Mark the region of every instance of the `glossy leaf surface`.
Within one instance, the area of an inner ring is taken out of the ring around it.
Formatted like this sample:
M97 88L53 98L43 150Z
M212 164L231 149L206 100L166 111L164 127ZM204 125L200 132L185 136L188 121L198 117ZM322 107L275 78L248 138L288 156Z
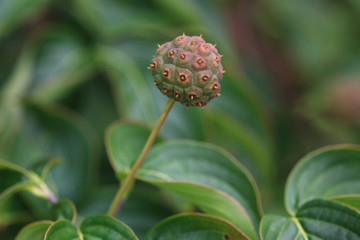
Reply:
M80 231L81 231L83 235L85 240L88 240L96 238L106 240L111 240L115 239L124 240L136 240L138 239L130 228L116 219L106 216L93 216L85 219L82 223L80 227Z
M330 201L324 200L313 200L300 207L294 217L290 218L272 215L265 216L261 224L261 235L263 240L287 239L310 240L317 240L321 239L332 240L345 239L352 240L356 240L360 238L360 213L344 205Z
M337 202L342 203L351 207L355 209L360 212L360 195L344 195L342 196L338 196L331 198L330 199Z
M208 215L200 214L180 214L182 215L177 215L164 220L153 228L149 233L146 238L148 240L164 240L168 239L177 240L225 240L223 239L232 240L246 240L250 239L247 237L232 224L220 218Z
M285 199L287 209L290 213L294 212L306 202L316 198L328 198L341 195L352 194L360 194L360 147L353 145L341 145L339 146L323 148L304 157L294 169L289 177L286 188Z
M49 227L49 228L46 233L44 240L61 240L65 239L72 240L80 240L76 227L69 221L67 220L59 220Z
M249 237L256 238L260 215L258 200L257 191L252 179L244 168L239 164L237 160L222 149L213 145L192 141L183 140L162 144L155 146L151 149L147 158L142 166L139 170L137 176L141 179L172 191L184 197L197 205L206 212L223 218L233 223L248 235ZM112 136L107 145L108 151L112 160L116 166L124 165L123 159L111 154L109 150L117 148L121 152L120 146L127 141L115 141L115 133L110 129L107 136ZM123 174L127 169L114 168L118 174ZM128 133L127 136L133 136ZM119 132L120 136L124 135Z
M97 216L92 216L87 218L83 221L78 230L69 220L60 220L53 224L48 230L46 234L45 240L53 240L68 239L75 240L79 239L88 240L100 239L105 240L138 240L138 239L130 228L125 225L119 221L111 217L103 215L99 215Z

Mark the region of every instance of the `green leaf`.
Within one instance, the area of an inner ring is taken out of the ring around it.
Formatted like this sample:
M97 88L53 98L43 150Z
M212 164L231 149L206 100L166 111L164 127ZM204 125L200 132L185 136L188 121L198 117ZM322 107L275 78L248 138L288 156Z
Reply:
M63 159L63 163L51 171L51 174L54 179L59 195L65 198L68 198L76 202L80 200L84 195L90 180L90 173L93 157L95 157L96 146L93 145L92 139L92 128L87 125L87 122L67 109L54 105L48 105L34 104L27 108L25 124L18 135L16 140L12 147L12 153L10 161L27 168L34 166L38 162L46 156L55 156Z
M319 239L334 240L344 239L357 240L360 238L360 213L339 203L325 200L313 200L305 204L298 209L295 217L289 218L272 215L268 215L264 217L261 223L261 235L263 240L292 239L315 240Z
M148 157L138 172L137 176L142 179L175 192L186 198L197 205L206 212L213 215L218 216L230 221L251 238L255 239L260 217L259 202L256 186L248 173L235 158L221 148L214 145L194 141L184 140L165 143L154 147L149 153Z
M142 149L145 144L146 140L150 134L151 130L142 125L134 123L120 122L115 122L109 126L107 130L105 139L109 158L112 166L116 173L123 173L129 171L133 163L134 163ZM160 141L158 139L155 143Z
M41 102L53 102L62 98L71 92L75 88L80 85L85 81L88 80L94 69L93 61L93 57L86 47L84 47L77 33L69 28L61 25L56 26L52 26L52 30L47 32L38 42L39 47L38 52L39 57L36 59L36 63L34 68L32 85L30 91L30 98L34 99Z
M70 221L66 220L60 220L50 226L46 234L45 240L81 240L79 239L88 240L100 239L103 240L138 240L132 230L124 224L117 220L111 217L103 215L96 216L92 216L85 219L81 224L78 230Z
M59 220L50 226L47 231L44 240L65 240L63 239L72 240L79 240L81 239L76 228L70 221L66 220Z
M13 164L9 163L6 161L0 160L0 200L4 199L6 197L23 189L26 189L31 187L32 185L24 174L12 168Z
M289 213L292 214L301 206L305 203L313 199L320 198L324 199L336 196L350 194L360 194L360 147L353 145L339 145L341 146L326 147L305 156L293 170L287 182L285 196L286 207Z
M31 47L27 46L22 52L13 70L11 75L4 85L0 92L0 157L5 159L9 158L11 148L8 146L11 146L15 140L16 135L21 127L24 119L24 115L21 102L30 83L33 66L34 54Z
M15 239L16 240L43 240L46 232L49 227L52 223L51 221L38 221L27 225L21 229L21 230L17 235Z
M119 220L131 227L140 239L144 239L146 235L152 227L160 221L170 216L174 213L169 203L169 200L163 196L163 190L149 184L141 182L138 182L132 190L128 198L117 217ZM93 192L92 196L89 197L86 205L81 208L79 215L85 217L100 214L102 214L107 211L118 189L118 185L102 187Z
M35 164L35 165L33 168L34 171L41 176L42 179L45 179L50 170L59 164L63 163L63 159L55 157L56 158L51 157L49 158L45 158L41 161Z
M105 47L98 47L96 55L101 66L103 67L110 79L114 89L115 101L119 103L118 109L120 113L128 117L134 118L145 119L146 122L150 124L155 124L157 117L157 109L148 83L144 77L140 68L136 64L135 60L125 53L117 48Z
M92 216L85 219L81 224L80 229L84 236L84 240L88 240L96 238L98 239L107 240L119 239L120 240L138 240L133 231L129 227L117 220L111 217L107 216L103 216Z
M29 190L35 186L32 183L28 182L20 182L15 184L14 184L9 187L6 189L0 192L0 201L2 201L6 198L11 196L16 193L25 190ZM3 174L2 176L0 179L5 176ZM2 174L1 171L0 171L1 175Z
M29 210L28 206L26 206L20 198L21 197L14 197L10 198L6 198L5 200L1 201L0 202L0 228L3 229L9 229L10 232L9 226L10 227L16 224L21 224L21 226L23 226L34 220L34 213ZM15 233L19 232L19 228L17 228ZM1 233L0 236L2 236Z
M139 170L137 175L140 179L170 190L184 197L197 205L207 213L221 217L233 223L242 230L250 237L255 239L260 217L260 212L258 202L257 189L252 179L244 168L230 155L222 149L213 145L192 141L185 140L166 143L155 147L151 149L148 156L143 165ZM116 137L115 128L109 130L107 136L112 136L107 140L107 145L109 156L115 164L112 165L124 167L122 168L115 168L118 174L125 174L128 169L129 160L124 158L128 155L114 154L113 149L117 148L119 152L126 151L126 145L120 148L121 144L126 144L125 136L132 138L133 134L124 135L121 131L117 133L123 141L115 141ZM140 151L136 151L130 156L136 156Z
M148 38L158 33L162 35L167 33L166 30L175 30L170 28L168 23L161 18L162 12L156 11L152 6L153 4L146 1L142 1L141 4L130 4L126 2L107 0L89 0L86 2L79 0L71 1L72 6L71 7L75 12L74 14L88 30L98 37L109 38L120 37L125 35L129 36L133 35L140 36L143 38Z
M70 221L73 223L75 223L76 217L76 209L74 203L67 199L60 199L56 204L52 205L50 212L51 218L52 220L56 220L65 219Z
M23 190L27 190L36 196L41 197L45 199L49 199L51 201L55 201L56 198L44 181L36 174L12 163L0 159L0 172L2 173L0 176L1 183L0 186L0 200L2 200L6 197L10 196L10 195Z
M250 127L233 117L228 113L220 110L216 110L205 114L207 120L206 124L214 124L209 126L208 134L214 135L212 139L215 144L220 145L227 149L232 150L231 152L239 152L249 160L249 165L255 163L258 171L263 178L263 182L267 183L273 179L274 173L274 164L271 157L270 149L264 139L264 136L259 136L254 130L255 127Z
M2 0L0 3L0 38L1 38L16 27L21 23L34 16L40 12L46 5L48 1L46 0Z
M344 204L357 210L358 211L360 211L360 195L344 195L340 196L336 196L329 199L343 204Z
M220 218L208 215L202 214L180 214L164 220L154 227L148 234L146 238L148 240L163 240L167 239L178 240L203 240L248 240L249 238L244 235L241 231L232 224L225 220Z

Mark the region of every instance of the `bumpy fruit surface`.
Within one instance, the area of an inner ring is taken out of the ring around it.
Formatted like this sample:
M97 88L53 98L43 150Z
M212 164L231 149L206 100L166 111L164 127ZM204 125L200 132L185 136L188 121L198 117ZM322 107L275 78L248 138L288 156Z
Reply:
M203 38L199 36L189 36L183 35L176 37L172 42L167 42L159 46L149 67L154 78L154 84L163 94L180 102L186 106L205 106L212 99L218 96L221 88L221 82L224 71L221 62L221 57L214 45L205 42Z

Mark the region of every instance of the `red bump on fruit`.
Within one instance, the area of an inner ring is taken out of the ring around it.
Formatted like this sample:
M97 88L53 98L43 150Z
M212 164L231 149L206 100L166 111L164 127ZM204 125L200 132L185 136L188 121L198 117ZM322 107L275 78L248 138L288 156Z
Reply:
M159 87L160 83L155 79L154 80L154 85L157 87Z
M188 56L184 53L182 53L179 58L181 59L179 60L185 61L187 57Z
M175 84L180 87L187 87L193 84L193 76L191 71L185 68L177 68L176 71Z
M195 71L205 70L208 69L208 65L206 59L203 57L199 55L195 55L193 61L191 65L192 69Z
M192 93L188 94L188 96L189 100L193 100L197 97L195 93Z
M164 78L168 78L170 75L168 68L167 70L166 68L163 72L163 76Z
M187 78L185 74L180 74L179 77L179 81L183 82L187 81Z
M171 49L168 53L168 57L171 58L175 56L176 52L175 50Z

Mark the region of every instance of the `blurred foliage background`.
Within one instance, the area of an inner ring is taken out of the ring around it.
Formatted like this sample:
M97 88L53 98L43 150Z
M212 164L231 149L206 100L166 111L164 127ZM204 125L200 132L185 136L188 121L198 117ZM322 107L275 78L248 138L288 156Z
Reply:
M260 187L265 213L281 212L284 182L294 164L307 152L327 144L360 143L360 32L358 23L360 19L360 2L356 0L331 1L327 0L181 0L0 0L0 158L31 169L53 157L62 157L63 163L54 169L47 180L61 197L69 198L76 203L81 216L106 212L118 184L107 158L103 140L106 127L115 120L142 122L152 128L167 100L152 84L151 73L146 69L159 43L166 42L183 33L190 35L203 35L206 41L216 44L223 56L223 64L226 71L223 82L222 95L205 108L188 108L176 103L161 131L163 139L187 138L214 143L225 148L247 167ZM192 206L172 194L144 184L138 184L120 215L120 219L131 226L140 237L151 227L165 217L178 212L192 210ZM0 203L0 239L12 239L21 226L29 222L47 217L43 201L25 194L19 194Z

